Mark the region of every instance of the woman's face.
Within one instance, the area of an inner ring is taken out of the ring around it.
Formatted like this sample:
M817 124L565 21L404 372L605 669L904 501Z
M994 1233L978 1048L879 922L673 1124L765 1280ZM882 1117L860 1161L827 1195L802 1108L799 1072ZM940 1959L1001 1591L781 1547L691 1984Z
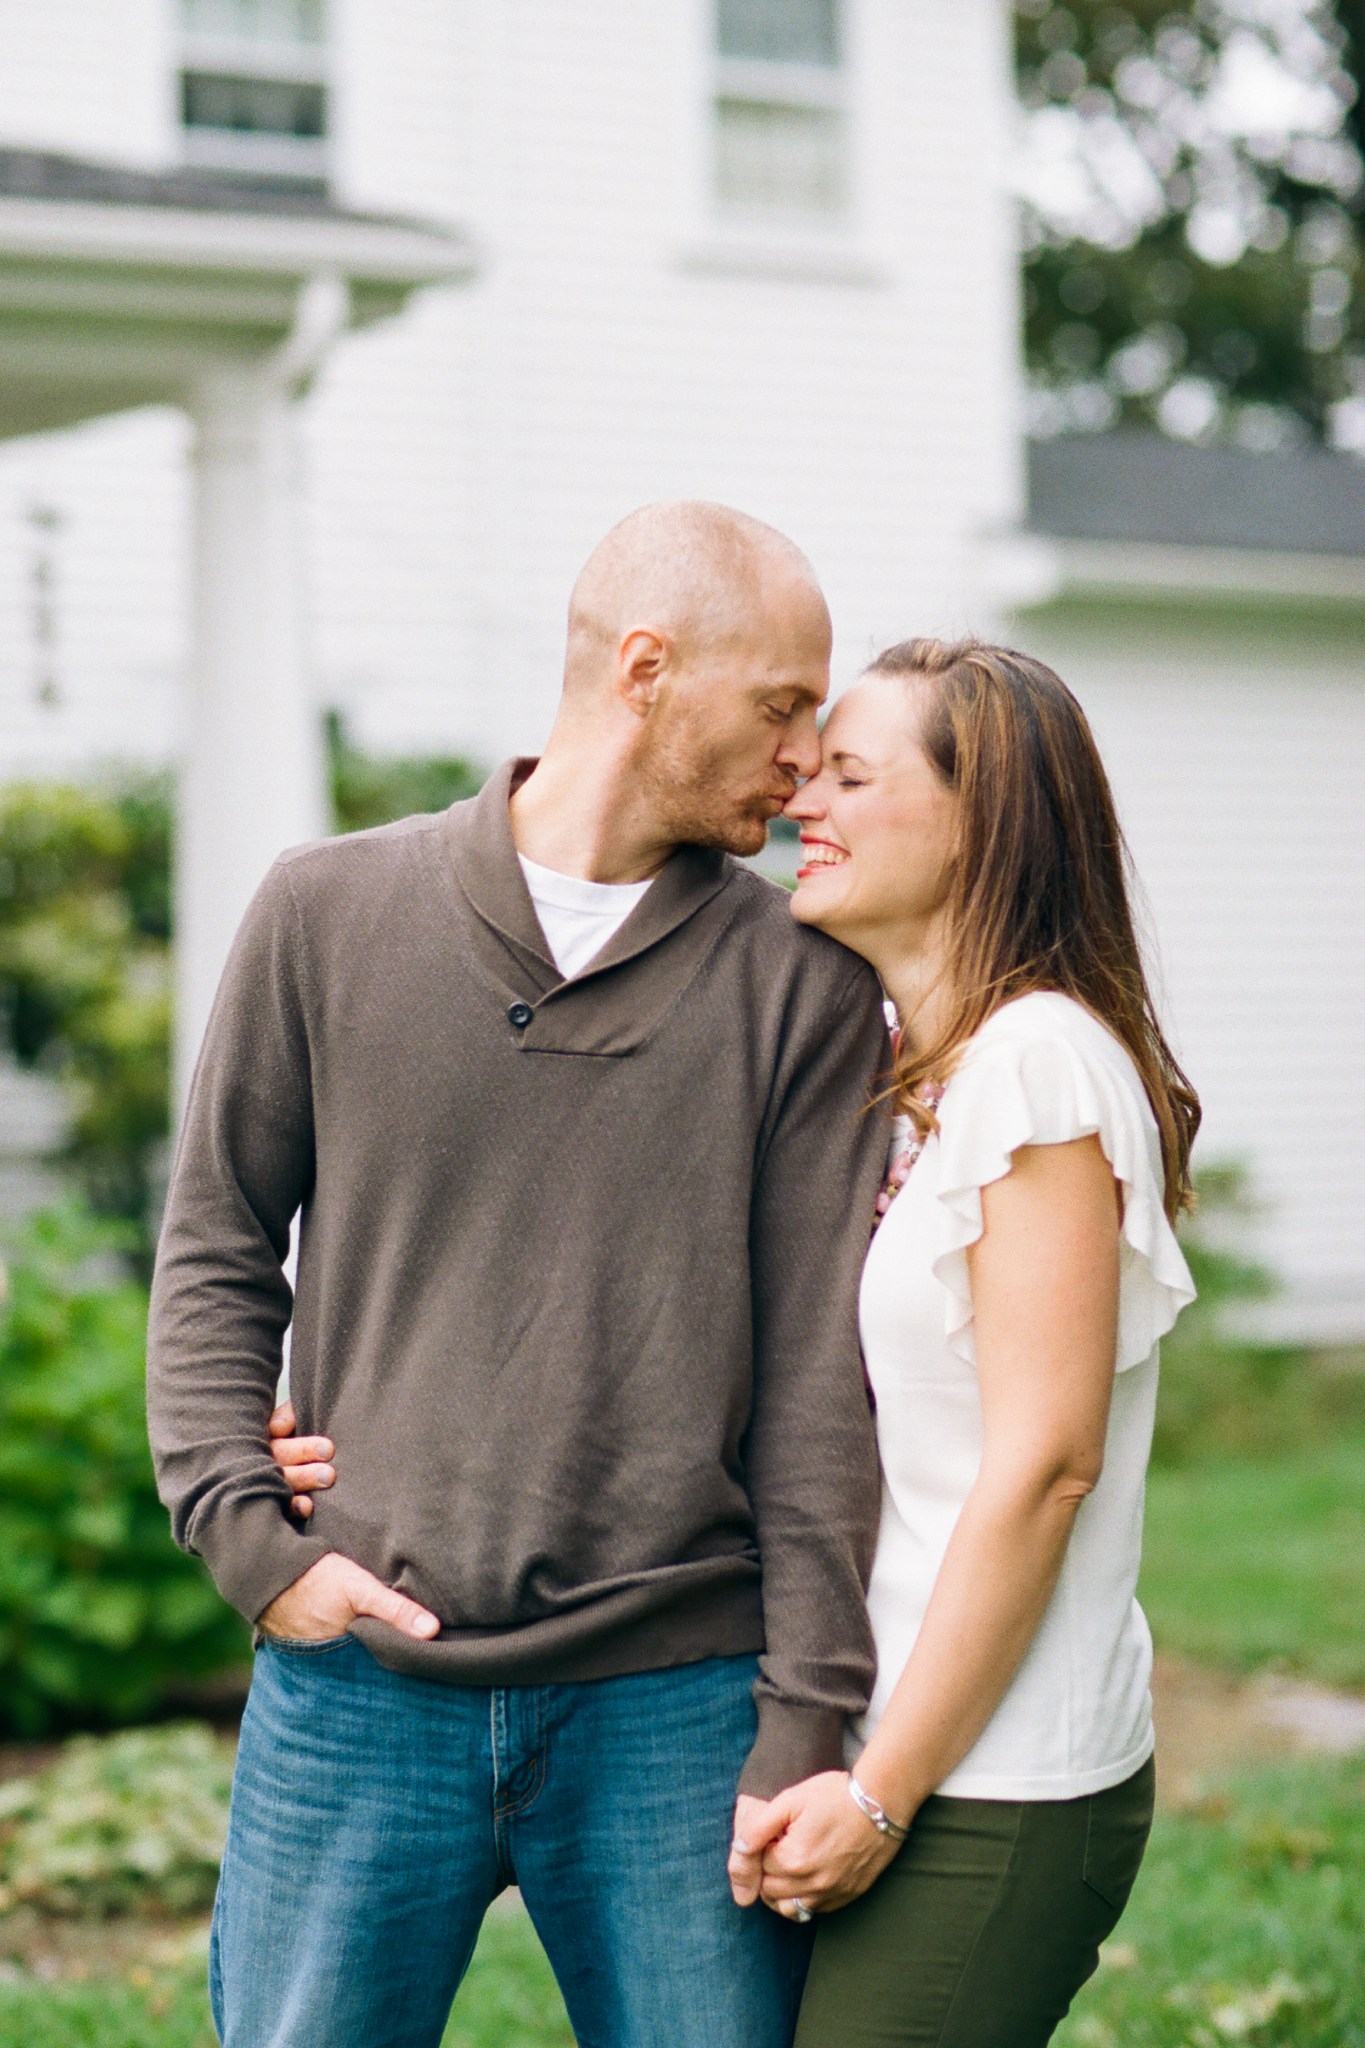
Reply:
M838 701L823 730L821 770L787 803L784 814L800 824L803 857L792 908L797 920L823 930L883 968L904 952L920 952L940 933L957 834L958 800L925 754L918 735L925 686L903 677L867 675Z

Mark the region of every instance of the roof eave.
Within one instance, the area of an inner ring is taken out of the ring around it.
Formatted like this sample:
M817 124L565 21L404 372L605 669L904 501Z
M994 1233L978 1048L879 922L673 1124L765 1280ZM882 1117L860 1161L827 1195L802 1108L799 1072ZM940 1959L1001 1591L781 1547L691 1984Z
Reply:
M279 276L295 279L331 270L356 285L407 289L468 278L478 265L472 242L459 231L345 215L269 215L0 196L0 257L52 265L125 268L142 272L162 270L220 282L233 277Z
M362 327L398 313L416 290L464 281L477 269L473 245L458 232L340 212L301 215L0 195L0 440L62 428L102 414L148 404L180 404L205 374L231 361L264 362L291 342L311 292L330 293L335 332Z
M1365 556L1102 540L1023 531L995 544L992 580L1011 611L1031 612L1069 604L1173 605L1365 610Z

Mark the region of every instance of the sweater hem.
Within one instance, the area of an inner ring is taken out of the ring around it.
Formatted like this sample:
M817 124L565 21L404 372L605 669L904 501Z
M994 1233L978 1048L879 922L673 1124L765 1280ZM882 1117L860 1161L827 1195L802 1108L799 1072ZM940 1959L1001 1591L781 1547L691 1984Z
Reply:
M281 1490L246 1495L219 1506L213 1515L195 1528L183 1547L201 1555L223 1598L253 1625L274 1601L335 1547L306 1533L304 1525L287 1517L287 1494Z
M373 1618L357 1617L352 1631L381 1665L397 1673L451 1685L492 1686L586 1682L693 1663L715 1656L761 1654L765 1644L759 1586L747 1581L708 1590L704 1603L693 1591L685 1606L666 1607L629 1620L613 1619L606 1627L590 1606L569 1619L576 1626L571 1640L566 1641L566 1617L553 1617L539 1626L544 1643L536 1643L537 1628L517 1627L518 1648L509 1648L507 1631L462 1629L425 1642L405 1637Z

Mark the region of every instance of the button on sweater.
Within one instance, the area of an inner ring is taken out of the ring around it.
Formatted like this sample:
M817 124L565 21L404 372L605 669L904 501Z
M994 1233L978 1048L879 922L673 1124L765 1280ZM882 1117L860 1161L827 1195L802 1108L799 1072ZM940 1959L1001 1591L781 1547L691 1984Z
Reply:
M843 1718L865 1707L873 1664L863 1597L878 1504L875 1451L856 1342L856 1287L886 1152L887 1121L868 1101L888 1055L878 985L865 965L792 920L785 894L717 852L681 848L590 968L563 981L537 923L510 833L511 763L468 804L285 855L258 891L228 960L187 1107L158 1256L149 1340L149 1414L159 1480L178 1542L203 1556L225 1596L250 1619L323 1554L343 1552L439 1615L440 1636L420 1643L364 1618L354 1632L387 1667L453 1683L489 1685L579 1680L760 1651L758 1738L741 1783L760 1796L839 1761ZM267 1426L291 1318L291 1389L301 1431L334 1438L338 1478L303 1529L287 1512L289 1489L267 1453ZM295 1295L282 1271L295 1214L301 1227Z

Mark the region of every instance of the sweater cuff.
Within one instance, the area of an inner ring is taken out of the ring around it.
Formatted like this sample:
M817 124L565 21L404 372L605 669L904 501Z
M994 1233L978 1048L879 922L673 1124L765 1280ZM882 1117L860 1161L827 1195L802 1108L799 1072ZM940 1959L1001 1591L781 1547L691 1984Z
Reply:
M274 1599L334 1547L310 1535L289 1519L282 1503L275 1495L254 1494L219 1505L207 1522L192 1532L191 1545L203 1558L222 1596L253 1625Z
M738 1792L767 1800L791 1786L824 1771L845 1768L844 1743L846 1716L837 1709L803 1706L760 1692L758 1699L759 1723L757 1737L740 1777Z

